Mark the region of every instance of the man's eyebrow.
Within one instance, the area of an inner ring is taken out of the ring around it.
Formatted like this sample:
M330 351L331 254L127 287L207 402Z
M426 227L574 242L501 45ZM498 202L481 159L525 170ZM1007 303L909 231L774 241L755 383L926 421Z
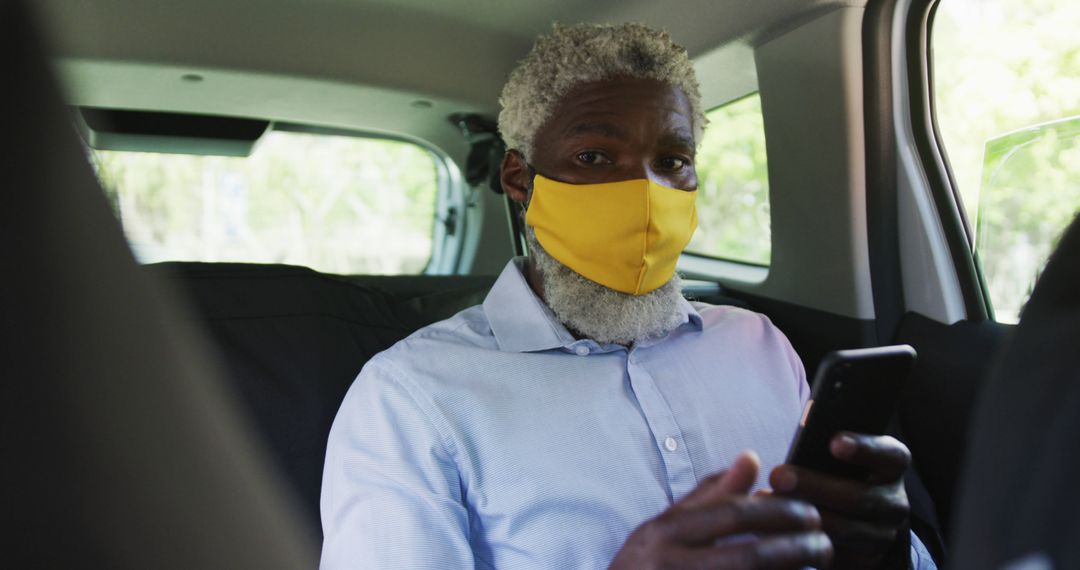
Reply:
M615 139L626 139L627 135L625 130L615 124L606 122L583 122L572 124L566 131L567 135L574 135L593 134Z
M692 149L696 147L695 141L691 135L681 131L679 132L671 132L662 136L659 142L665 146L682 146Z

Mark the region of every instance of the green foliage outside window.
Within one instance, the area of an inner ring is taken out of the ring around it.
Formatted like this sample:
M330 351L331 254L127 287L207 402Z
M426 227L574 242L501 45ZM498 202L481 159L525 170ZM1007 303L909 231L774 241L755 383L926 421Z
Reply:
M1034 282L1064 230L1080 208L1080 116L1012 133L987 143L984 163L976 247L983 257L984 274L1002 319L1016 321L1023 302L1030 296Z
M1073 0L941 0L933 31L935 93L939 125L948 158L972 225L976 228L976 246L998 321L1015 323L1037 277L1062 231L1080 209L1080 138L1077 134L1080 112L1080 3Z
M437 185L436 165L431 153L415 145L397 141L271 131L258 142L253 154L246 158L106 151L92 151L91 157L136 256L144 263L171 260L279 263L302 265L330 273L402 274L422 272L431 256Z
M688 252L759 265L769 265L771 252L771 231L765 137L760 97L754 94L710 111L707 115L710 121L696 157L696 169L699 182L697 203L699 227L687 248Z

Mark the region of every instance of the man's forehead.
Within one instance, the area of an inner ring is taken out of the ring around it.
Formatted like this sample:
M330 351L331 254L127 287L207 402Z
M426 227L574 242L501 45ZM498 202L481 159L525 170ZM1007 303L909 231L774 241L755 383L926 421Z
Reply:
M581 137L600 137L609 139L624 140L630 139L634 130L625 115L609 115L605 119L597 118L582 117L580 121L569 121L564 124L560 134L564 137L570 139ZM691 125L688 120L667 125L659 134L659 142L668 145L681 145L693 147L695 144Z
M547 126L554 127L562 136L588 135L598 135L624 139L636 120L658 120L666 124L662 130L677 138L693 139L692 110L687 96L676 86L658 80L636 79L613 79L582 84L567 94L559 104Z
M652 112L636 113L614 112L603 110L596 112L580 108L565 114L560 115L548 125L552 133L568 139L578 138L599 137L610 139L626 140L631 138L649 123L655 123L655 128L650 129L654 136L658 136L665 143L676 143L694 146L692 122L689 113L684 110L665 108L654 108Z
M558 106L564 109L585 107L598 111L610 106L631 104L665 106L682 112L688 115L691 111L689 99L679 86L653 79L616 77L602 80L581 83L569 91L560 101Z

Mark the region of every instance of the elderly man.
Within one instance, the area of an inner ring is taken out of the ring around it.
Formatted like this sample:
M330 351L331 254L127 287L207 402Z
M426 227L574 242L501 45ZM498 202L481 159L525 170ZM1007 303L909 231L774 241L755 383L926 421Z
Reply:
M348 392L330 435L323 486L324 568L793 568L834 564L847 568L934 567L916 539L909 542L906 499L900 477L910 461L906 448L894 438L844 434L832 442L835 456L871 468L872 484L843 480L781 464L809 392L802 365L786 339L764 316L740 309L685 301L674 265L696 226L694 156L706 121L688 54L663 34L639 25L559 27L541 39L510 77L501 97L500 129L510 149L502 164L502 185L511 198L523 204L530 256L509 262L482 305L425 328L372 359ZM762 466L772 468L768 491Z

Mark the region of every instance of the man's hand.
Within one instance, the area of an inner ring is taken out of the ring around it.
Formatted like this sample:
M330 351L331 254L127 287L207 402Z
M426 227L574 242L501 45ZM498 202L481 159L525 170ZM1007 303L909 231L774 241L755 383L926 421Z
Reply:
M910 453L904 444L889 436L873 436L841 432L834 437L830 446L831 453L842 461L869 468L871 474L865 482L836 477L790 465L777 466L770 475L770 483L776 495L805 500L815 505L820 511L823 529L829 536L835 548L835 567L876 569L907 568L909 564L909 520L909 506L902 478L911 461Z
M828 538L820 531L821 519L815 508L800 501L775 497L747 497L759 469L759 460L753 453L743 453L729 470L707 478L695 490L657 517L644 523L631 534L611 564L611 569L695 568L782 569L824 565L829 561L832 551ZM724 542L725 537L736 537Z

